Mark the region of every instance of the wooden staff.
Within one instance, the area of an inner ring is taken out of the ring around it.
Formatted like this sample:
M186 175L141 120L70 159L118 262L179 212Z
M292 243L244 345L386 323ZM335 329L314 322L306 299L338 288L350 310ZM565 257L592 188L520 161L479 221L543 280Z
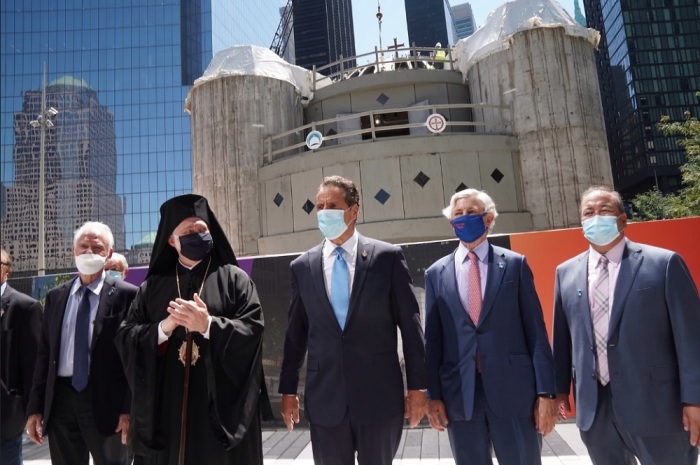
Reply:
M185 465L185 454L187 430L187 414L188 402L189 380L192 352L192 333L187 330L186 341L183 389L181 424L180 437L179 452L178 465Z

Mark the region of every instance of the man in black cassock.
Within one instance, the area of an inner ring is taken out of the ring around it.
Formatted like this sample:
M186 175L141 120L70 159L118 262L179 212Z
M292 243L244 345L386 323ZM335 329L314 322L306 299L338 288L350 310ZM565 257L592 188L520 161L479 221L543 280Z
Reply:
M262 370L263 315L254 284L243 270L239 268L232 248L204 197L189 194L169 199L160 207L161 217L147 276L115 338L133 394L130 436L136 464L177 464L180 447L187 332L193 333L186 421L185 464L262 464L261 415L270 411Z

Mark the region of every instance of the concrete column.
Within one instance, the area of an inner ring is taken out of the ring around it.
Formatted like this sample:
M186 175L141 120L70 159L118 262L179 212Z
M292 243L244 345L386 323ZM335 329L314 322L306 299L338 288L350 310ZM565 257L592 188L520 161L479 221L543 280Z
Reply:
M192 156L193 192L207 197L213 210L221 223L237 255L241 256L258 254L258 240L261 234L262 205L259 196L258 169L262 167L266 148L263 140L270 135L276 135L303 125L301 100L295 87L288 82L261 76L242 75L218 78L196 86L190 92L189 96L192 119ZM302 142L304 134L295 134L281 141L277 145L289 145Z
M513 106L513 128L520 145L520 162L525 208L532 213L534 229L538 230L571 227L580 225L579 195L592 184L612 184L612 175L593 47L586 39L567 35L563 28L542 27L515 33L510 39L509 48L485 57L469 69L468 76L474 102L494 103Z

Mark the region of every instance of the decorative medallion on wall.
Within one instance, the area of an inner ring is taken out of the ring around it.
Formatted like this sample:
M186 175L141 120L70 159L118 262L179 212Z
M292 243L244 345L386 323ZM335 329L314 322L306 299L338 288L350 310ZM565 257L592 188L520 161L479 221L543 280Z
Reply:
M279 193L277 193L273 200L277 207L280 207L284 200L284 197Z
M504 177L504 174L497 169L496 169L491 173L491 177L499 184Z
M413 180L422 188L429 182L430 178L426 174L421 171L419 173Z
M308 198L307 200L302 207L303 210L308 214L309 214L314 210L315 206L314 202L313 204Z
M459 192L463 190L468 189L468 186L463 183L460 183L455 190L455 192Z
M385 105L386 103L389 99L389 97L383 93L382 93L377 97L376 101L382 105Z
M383 205L384 205L389 198L390 198L390 194L385 191L384 189L380 189L375 195L374 198Z

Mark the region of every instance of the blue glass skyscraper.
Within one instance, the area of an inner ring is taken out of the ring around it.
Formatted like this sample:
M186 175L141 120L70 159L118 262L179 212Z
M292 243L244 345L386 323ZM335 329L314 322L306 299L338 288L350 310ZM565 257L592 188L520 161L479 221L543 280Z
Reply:
M129 250L157 228L159 205L169 197L191 191L190 117L183 112L184 100L195 78L200 77L215 52L238 43L269 46L278 23L281 0L181 0L66 0L59 2L20 0L3 0L1 5L0 172L0 242L14 258L15 270L36 270L38 227L39 130L28 125L39 113L43 62L48 69L47 103L58 110L54 128L47 129L45 154L46 180L46 262L48 270L71 267L70 254L73 230L87 220L103 220L115 230L117 247ZM138 262L148 261L147 253L132 256Z
M698 0L583 0L588 26L601 31L601 40L596 56L600 87L615 186L627 198L655 187L664 192L673 192L681 186L679 166L685 162L685 155L674 139L666 137L659 131L657 124L663 115L667 115L674 121L683 121L685 114L700 118L700 102L694 94L700 89L700 11Z

